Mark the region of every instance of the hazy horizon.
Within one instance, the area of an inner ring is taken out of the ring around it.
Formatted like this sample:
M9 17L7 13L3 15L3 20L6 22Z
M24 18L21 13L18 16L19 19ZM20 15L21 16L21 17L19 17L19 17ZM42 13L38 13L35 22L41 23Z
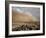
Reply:
M23 13L28 15L32 15L34 19L35 18L38 18L36 19L40 20L40 8L28 7L12 7L12 9L15 13L16 10L18 13Z

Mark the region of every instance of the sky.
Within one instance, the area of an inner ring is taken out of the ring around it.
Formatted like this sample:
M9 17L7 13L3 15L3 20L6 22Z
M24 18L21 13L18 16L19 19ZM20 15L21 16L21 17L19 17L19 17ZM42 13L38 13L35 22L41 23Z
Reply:
M40 20L40 8L30 7L13 7L14 12L15 11L18 11L18 13L25 13L29 15L31 14L31 15L35 17L39 20Z

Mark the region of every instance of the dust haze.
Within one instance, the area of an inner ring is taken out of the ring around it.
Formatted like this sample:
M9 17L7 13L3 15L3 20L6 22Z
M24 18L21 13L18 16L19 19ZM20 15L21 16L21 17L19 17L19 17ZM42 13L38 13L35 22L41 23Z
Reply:
M12 31L23 31L36 30L40 30L40 8L27 7L12 7Z

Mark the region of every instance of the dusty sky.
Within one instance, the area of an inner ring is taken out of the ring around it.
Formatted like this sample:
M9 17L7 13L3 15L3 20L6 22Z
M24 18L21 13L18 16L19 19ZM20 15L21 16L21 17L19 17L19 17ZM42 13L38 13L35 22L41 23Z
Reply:
M35 17L39 20L40 20L40 8L28 7L13 7L14 12L15 11L18 11L19 14L19 12L23 13L27 13L29 16L30 14Z

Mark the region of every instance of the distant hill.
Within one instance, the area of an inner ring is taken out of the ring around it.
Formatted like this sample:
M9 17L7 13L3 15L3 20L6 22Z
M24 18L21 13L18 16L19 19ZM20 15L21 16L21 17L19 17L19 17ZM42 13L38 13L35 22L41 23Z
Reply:
M14 12L13 10L12 15L12 19L13 23L18 22L28 22L37 21L37 19L31 15L23 14L25 13L20 13L16 11Z

